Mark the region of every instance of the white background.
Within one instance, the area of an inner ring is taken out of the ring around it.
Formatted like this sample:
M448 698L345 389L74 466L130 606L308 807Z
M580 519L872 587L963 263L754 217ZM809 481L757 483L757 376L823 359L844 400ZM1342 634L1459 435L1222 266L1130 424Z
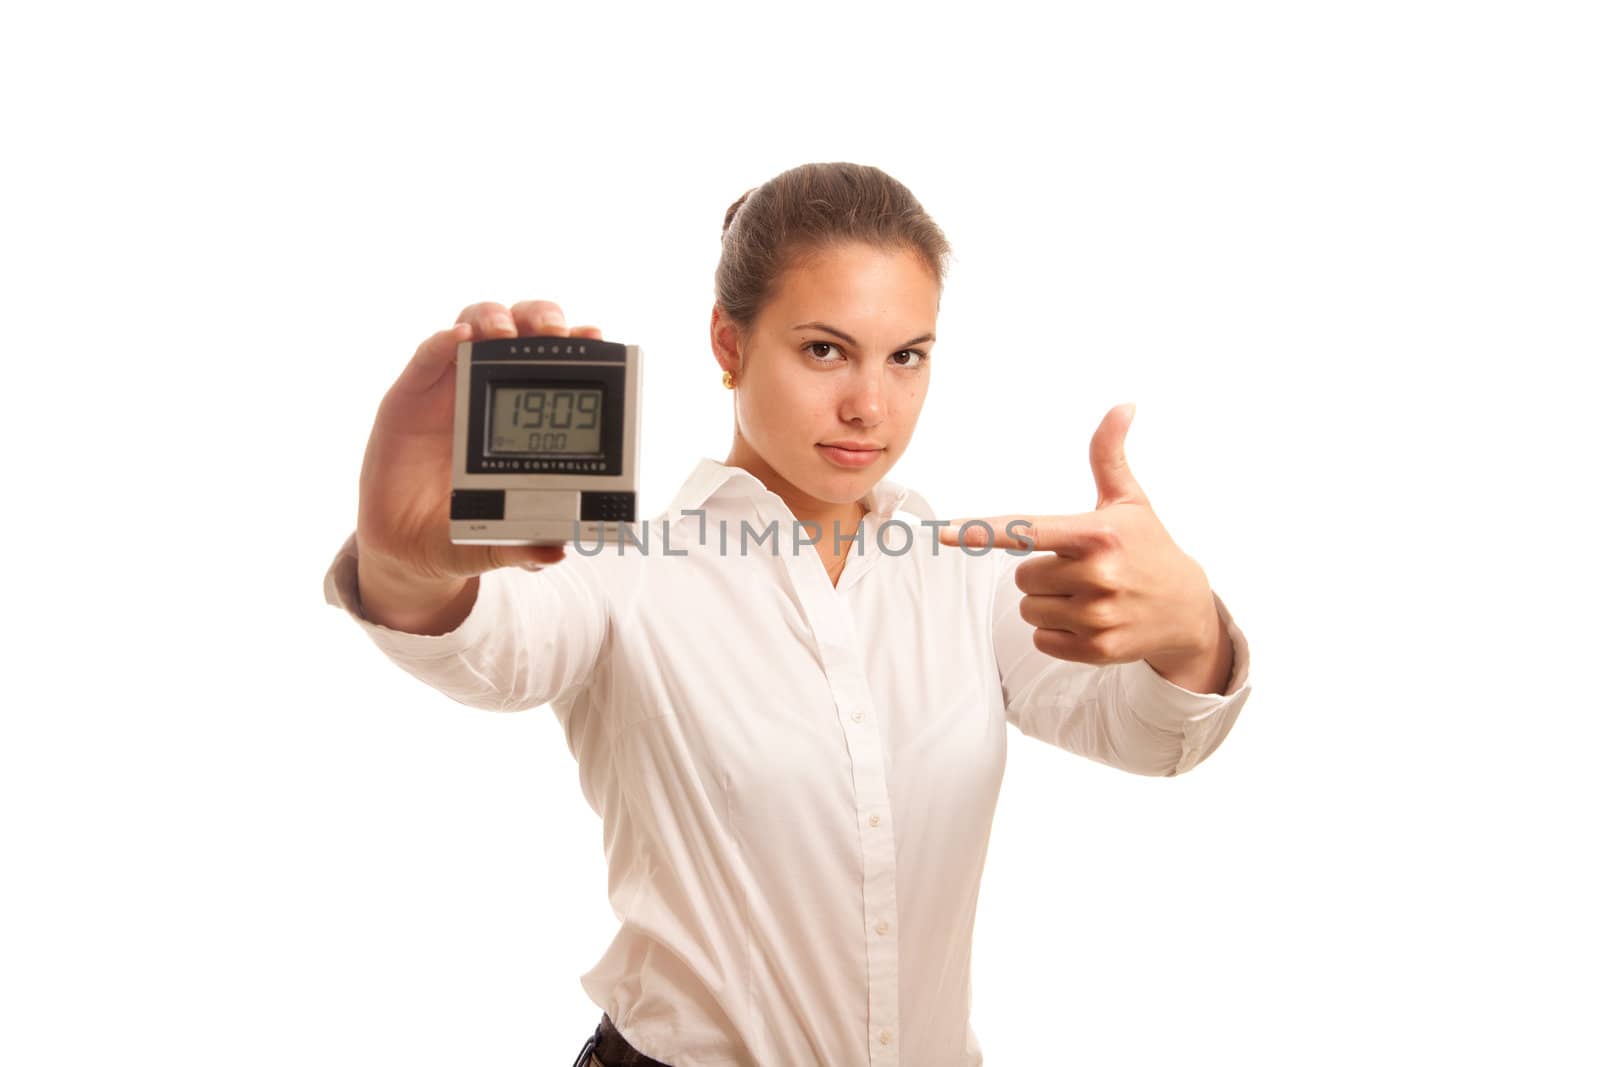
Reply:
M568 1064L600 1015L576 982L612 937L600 829L549 709L499 716L452 703L392 666L322 595L322 574L354 522L361 451L379 398L420 341L474 301L545 298L649 353L643 508L659 512L699 456L726 456L732 415L706 340L722 215L741 192L803 161L849 160L880 166L910 186L954 244L929 397L912 449L892 474L949 516L1093 508L1088 438L1111 406L1135 400L1129 462L1171 533L1201 564L1251 640L1255 692L1223 748L1188 775L1164 781L1115 772L1014 732L976 926L973 1021L990 1064L1595 1062L1596 665L1593 384L1600 286L1597 36L1582 4L1348 3L1016 6L440 6L425 17L380 5L32 5L0 25L3 144L7 649L0 759L0 1060L16 1064Z

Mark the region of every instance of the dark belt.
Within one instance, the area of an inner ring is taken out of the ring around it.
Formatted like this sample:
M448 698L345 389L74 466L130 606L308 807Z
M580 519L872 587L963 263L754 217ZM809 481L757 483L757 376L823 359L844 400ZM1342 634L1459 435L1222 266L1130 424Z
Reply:
M591 1055L598 1059L602 1067L671 1067L669 1065L645 1055L632 1047L615 1028L607 1013L603 1013L595 1032L587 1039L572 1067L588 1067L588 1060Z

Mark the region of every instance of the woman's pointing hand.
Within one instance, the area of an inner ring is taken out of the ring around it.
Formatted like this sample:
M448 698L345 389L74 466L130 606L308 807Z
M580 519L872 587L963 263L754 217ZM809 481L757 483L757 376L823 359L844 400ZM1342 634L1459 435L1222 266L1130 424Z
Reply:
M1093 512L1065 515L1014 514L984 519L968 528L963 542L960 531L964 520L953 520L939 531L941 544L1044 551L1017 565L1014 581L1025 595L1018 604L1021 617L1035 628L1034 643L1039 650L1057 658L1100 665L1145 659L1161 675L1202 693L1219 687L1227 678L1231 663L1214 670L1219 643L1226 639L1210 585L1201 565L1178 547L1156 515L1128 465L1123 446L1135 407L1128 403L1109 410L1090 441L1090 464L1099 495Z

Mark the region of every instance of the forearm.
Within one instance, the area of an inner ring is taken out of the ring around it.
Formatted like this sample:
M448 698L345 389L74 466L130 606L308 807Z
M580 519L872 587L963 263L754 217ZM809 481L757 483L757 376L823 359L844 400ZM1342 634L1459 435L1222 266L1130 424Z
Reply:
M458 628L470 613L476 600L479 584L479 577L430 581L389 568L376 561L357 556L357 576L361 613L367 620L397 631L433 636L449 633Z
M1222 694L1232 675L1234 655L1233 645L1218 611L1213 613L1211 633L1207 644L1200 652L1179 658L1153 656L1146 659L1151 668L1167 680L1191 692L1201 694Z

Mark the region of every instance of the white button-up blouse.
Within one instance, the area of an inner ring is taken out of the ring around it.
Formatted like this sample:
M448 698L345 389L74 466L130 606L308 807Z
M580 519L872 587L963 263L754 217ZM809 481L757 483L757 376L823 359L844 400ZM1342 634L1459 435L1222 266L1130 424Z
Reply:
M667 510L619 541L569 545L565 560L537 572L511 568L483 573L473 610L454 632L436 636L403 633L366 621L359 609L353 534L325 575L326 601L348 611L395 664L461 704L505 712L549 704L564 728L586 799L602 819L610 900L621 927L580 984L635 1049L675 1067L975 1067L983 1058L970 1018L971 948L977 897L1006 756L1006 723L1059 748L1139 774L1165 776L1192 769L1223 741L1248 696L1248 645L1219 598L1216 602L1234 648L1234 671L1224 694L1196 694L1171 683L1142 661L1100 667L1055 659L1035 649L1012 573L1025 554L938 545L933 513L921 496L883 478L866 499L867 514L836 587L785 503L747 471L702 458Z

